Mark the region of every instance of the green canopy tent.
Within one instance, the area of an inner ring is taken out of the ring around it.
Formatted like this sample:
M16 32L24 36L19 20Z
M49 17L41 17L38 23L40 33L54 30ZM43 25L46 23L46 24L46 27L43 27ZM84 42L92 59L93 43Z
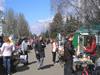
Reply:
M75 33L74 37L73 42L74 47L77 48L77 47L80 42L84 45L85 45L87 40L86 39L87 36L90 35L95 35L96 39L96 44L99 45L100 45L100 25L93 25L92 27L88 28L84 26L79 28Z

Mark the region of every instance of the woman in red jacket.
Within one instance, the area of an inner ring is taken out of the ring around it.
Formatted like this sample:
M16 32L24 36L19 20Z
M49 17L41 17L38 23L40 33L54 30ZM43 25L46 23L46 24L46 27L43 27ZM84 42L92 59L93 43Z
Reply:
M88 41L87 47L84 47L85 52L89 54L90 54L91 58L93 61L94 62L95 62L96 54L96 40L95 36L91 36L90 41L89 43Z

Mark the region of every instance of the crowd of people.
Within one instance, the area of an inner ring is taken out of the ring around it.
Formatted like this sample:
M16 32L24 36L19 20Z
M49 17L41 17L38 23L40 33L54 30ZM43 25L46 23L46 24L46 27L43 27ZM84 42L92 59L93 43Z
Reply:
M95 62L97 58L96 55L96 39L95 35L89 35L87 36L86 45L82 45L81 48L82 46L82 54L81 52L77 55L78 50L77 49L79 48L75 48L73 42L74 37L74 33L72 33L67 36L62 36L62 40L61 41L61 37L58 39L52 39L52 60L55 65L56 60L56 56L58 53L59 57L57 58L59 58L58 62L61 63L63 63L64 69L64 75L84 75L86 74L87 75L92 74L90 75L95 75L96 71L95 71L97 66L95 66L96 62ZM79 64L76 64L76 60L77 59L79 63L80 61L80 67ZM87 65L88 66L83 67L82 64L83 66L85 62ZM79 74L78 73L78 69L80 72ZM80 45L79 43L78 47Z
M13 74L11 73L16 71L16 67L17 67L19 63L21 63L25 66L27 66L29 62L28 59L29 59L28 55L29 51L33 49L34 47L34 51L36 55L37 61L38 65L37 63L37 68L38 70L42 68L43 67L43 63L45 56L45 48L47 43L49 43L49 40L47 41L46 42L42 36L33 37L29 38L30 37L24 37L20 39L16 40L15 38L14 40L12 36L2 36L4 37L0 37L0 63L1 63L0 67L1 65L0 69L1 71L1 67L2 68L4 75L11 75Z
M15 70L17 65L19 62L18 61L20 60L21 56L19 55L26 55L26 59L25 62L22 63L25 65L29 64L28 63L28 48L30 48L30 45L28 44L29 40L27 38L23 38L22 40L17 42L17 40L15 43L15 39L14 41L12 36L4 36L0 38L0 48L1 46L0 51L0 63L1 63L0 67L1 65L4 66L0 68L1 71L1 68L2 68L4 74L5 75L11 75L14 70Z
M72 33L67 36L63 36L62 39L63 37L62 41L60 38L60 40L56 38L53 38L51 42L45 41L45 39L41 36L40 36L33 38L28 38L26 37L16 42L15 43L13 39L10 35L10 37L6 36L3 37L1 41L0 39L1 44L0 42L1 47L0 50L0 54L2 58L2 60L0 60L0 62L3 62L4 74L7 75L11 75L12 73L12 67L14 71L14 68L18 65L16 65L12 64L17 60L21 60L19 61L25 65L28 65L29 61L27 60L29 59L28 54L29 50L33 49L34 47L35 56L36 54L37 64L37 68L38 70L42 69L45 56L45 49L46 45L50 42L52 47L51 50L52 55L52 59L53 65L57 62L59 63L63 63L64 69L64 75L71 75L75 74L78 75L75 73L76 71L73 67L73 66L75 67L74 63L73 59L74 61L74 56L78 57L82 54L81 53L77 55L77 49L75 49L73 44L72 42L74 37L74 33ZM87 56L88 54L88 58L92 60L95 65L96 55L96 40L95 36L88 36L90 38L87 41L87 42L86 46L82 46L84 54L83 53L83 58L85 53ZM13 61L15 58L12 60L12 57L14 57L14 53L15 53L18 52L17 54L18 56L15 61ZM95 66L93 67L91 67L94 72L95 68ZM59 58L58 60L56 59L57 55L58 53L58 58ZM18 64L20 62L16 63Z

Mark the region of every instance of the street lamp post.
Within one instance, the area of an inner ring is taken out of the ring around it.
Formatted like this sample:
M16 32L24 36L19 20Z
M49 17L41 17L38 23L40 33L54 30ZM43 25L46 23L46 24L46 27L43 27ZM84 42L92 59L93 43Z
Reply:
M3 32L3 19L4 19L3 15L3 11L0 10L0 36L2 36Z

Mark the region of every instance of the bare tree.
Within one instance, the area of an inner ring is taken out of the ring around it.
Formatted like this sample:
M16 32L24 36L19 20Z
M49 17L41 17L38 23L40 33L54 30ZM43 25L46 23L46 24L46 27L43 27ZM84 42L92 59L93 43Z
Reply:
M90 24L90 20L95 20L96 22L100 21L100 17L97 15L100 15L100 0L51 0L52 8L53 9L56 11L60 11L59 10L64 12L60 12L63 14L65 12L68 14L66 15L72 14L74 17L76 15L78 17L84 22L82 23L86 23L86 21L89 21ZM72 10L72 12L68 12L71 10Z

